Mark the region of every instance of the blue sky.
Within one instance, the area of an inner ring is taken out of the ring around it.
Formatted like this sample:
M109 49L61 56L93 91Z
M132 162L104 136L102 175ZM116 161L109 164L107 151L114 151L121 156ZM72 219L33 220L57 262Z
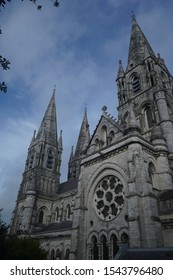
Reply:
M3 32L1 36L1 54L11 61L11 69L7 71L0 71L1 81L5 80L8 85L8 94L0 94L0 208L4 208L3 217L8 223L14 208L18 190L21 182L28 148L34 130L38 128L52 94L55 83L56 85L56 99L58 126L58 132L63 129L63 154L61 170L62 175L61 181L66 180L67 168L71 147L76 143L86 103L91 135L98 122L102 112L102 107L106 105L110 114L117 118L117 90L115 81L118 68L118 60L122 60L124 68L126 68L131 27L131 20L132 10L135 14L138 22L156 54L159 52L164 59L169 70L173 74L173 54L172 50L173 42L173 0L60 0L60 8L53 8L51 1L36 0L43 4L42 11L37 11L35 6L29 0L23 2L19 1L11 1L1 13L1 25Z

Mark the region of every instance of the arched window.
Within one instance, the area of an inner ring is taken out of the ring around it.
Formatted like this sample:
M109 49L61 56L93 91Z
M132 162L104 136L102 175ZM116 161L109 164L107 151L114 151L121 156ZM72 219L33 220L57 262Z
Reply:
M105 235L102 235L100 240L102 245L102 259L104 260L108 260L109 258L109 252L107 242L107 237L106 239Z
M115 256L119 249L119 246L117 244L117 238L115 234L112 234L110 240L111 245L112 249L112 258L113 260Z
M68 203L66 210L67 211L66 214L67 219L70 219L71 212L71 208L69 204Z
M101 136L102 143L103 145L107 144L107 128L104 124L101 129L101 134L102 138Z
M64 259L66 260L69 260L70 251L69 247L67 250L66 248L65 257Z
M151 70L151 66L150 61L147 61L148 69L150 72Z
M121 236L121 242L125 244L125 243L129 243L129 237L127 233L123 233Z
M59 214L59 208L57 207L55 211L55 222L58 222L59 220L59 218L60 214L59 216L60 212Z
M51 250L50 259L53 260L55 259L55 253L54 249Z
M135 94L139 93L140 89L140 81L138 75L135 74L132 78L132 85L133 93Z
M91 257L92 259L97 260L99 259L98 254L98 250L97 239L94 235L91 240Z
M147 105L144 110L146 123L146 128L149 129L153 127L154 120L153 115L152 109L150 105Z
M47 166L47 168L52 169L53 167L54 157L54 153L52 149L50 149L48 153L47 162L46 168Z
M109 142L111 143L113 141L115 134L115 133L112 129L109 134Z
M98 149L99 147L100 142L98 138L95 139L95 144Z
M41 223L42 225L44 216L44 211L42 210L39 212L38 223Z
M148 166L148 174L152 184L154 187L154 180L155 168L152 162L150 162Z
M69 204L68 204L65 209L65 213L64 220L69 220L71 215L71 208Z
M61 259L61 253L60 249L57 249L56 254L56 259L60 259L59 260Z

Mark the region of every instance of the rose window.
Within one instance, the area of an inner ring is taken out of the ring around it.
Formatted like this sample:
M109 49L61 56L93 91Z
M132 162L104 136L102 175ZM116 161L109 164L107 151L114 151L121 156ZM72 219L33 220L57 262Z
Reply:
M94 203L96 212L99 217L104 220L108 221L114 219L120 212L123 206L124 202L124 194L123 185L119 178L118 178L114 176L108 176L106 177L105 177L97 184L96 189L94 195Z

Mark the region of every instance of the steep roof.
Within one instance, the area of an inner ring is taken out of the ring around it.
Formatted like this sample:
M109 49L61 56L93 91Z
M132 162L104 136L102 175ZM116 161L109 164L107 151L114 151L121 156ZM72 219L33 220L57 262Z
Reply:
M60 194L71 191L77 189L78 183L78 179L74 178L75 179L71 179L62 183L59 185L59 189L58 193Z
M72 221L63 221L59 223L52 223L45 227L41 229L39 233L44 232L44 233L47 232L54 232L62 230L67 230L72 228Z

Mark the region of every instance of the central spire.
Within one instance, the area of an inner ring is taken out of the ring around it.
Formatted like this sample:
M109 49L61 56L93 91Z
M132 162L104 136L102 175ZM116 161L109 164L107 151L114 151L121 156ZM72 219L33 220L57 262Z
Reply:
M132 16L132 27L130 41L128 59L128 67L132 67L142 62L142 60L150 56L155 58L155 55L149 43L141 29L137 22L134 13Z

